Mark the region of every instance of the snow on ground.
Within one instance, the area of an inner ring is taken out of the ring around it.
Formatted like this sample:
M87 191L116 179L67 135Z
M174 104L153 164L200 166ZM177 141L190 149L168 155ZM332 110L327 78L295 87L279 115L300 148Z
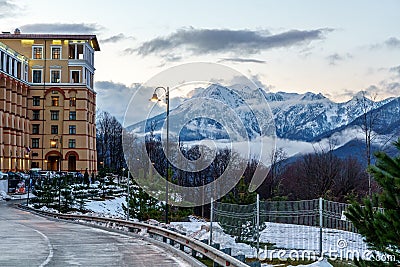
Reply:
M306 226L300 225L277 223L267 223L265 229L260 234L260 242L269 243L275 243L275 247L289 249L302 249L312 251L319 251L319 239L320 231L319 227ZM367 251L367 246L361 235L351 232L333 229L325 229L323 231L323 241L322 245L324 252L335 251L343 253L346 255L351 252L358 251Z
M279 249L286 249L290 254L290 250L301 249L318 252L319 248L319 228L307 226L276 223L267 223L265 228L260 234L260 242L265 243L275 243L275 247ZM324 251L341 249L345 256L347 252L358 251L366 251L367 248L360 235L344 231L331 229L324 229L323 236L323 245ZM234 256L242 254L249 258L255 258L257 254L255 248L243 243L236 243L234 237L224 233L222 228L217 222L213 222L213 243L219 243L221 249L227 248L231 248ZM85 204L85 208L99 215L125 218L125 214L122 208L122 202L126 205L126 201L125 197L118 197L118 198L102 201L90 201ZM171 222L171 226L191 237L201 240L208 240L210 237L210 223L204 220L190 216L190 222ZM307 265L300 265L298 266L317 267L332 267L327 261L320 261ZM338 248L338 241L345 241L345 246ZM271 252L271 248L263 257L269 257ZM272 265L263 264L262 267L268 267ZM265 248L260 247L261 251Z
M277 250L283 249L287 250L288 255L293 250L301 250L313 251L316 255L319 251L319 237L320 231L318 227L314 227L298 225L275 223L268 223L266 228L260 234L260 243L274 243ZM357 251L367 251L367 246L363 241L361 235L344 231L331 229L323 229L323 250L327 255L329 252L336 253L344 253L341 255L347 255L352 252ZM247 257L256 257L256 250L249 245L235 242L235 238L224 233L219 223L213 222L213 243L219 243L222 248L232 248L232 255L236 255L243 254ZM209 230L210 226L210 222L172 222L171 225L183 232L187 233L188 236L201 240L206 239L208 240L210 236ZM264 256L270 257L271 249ZM265 247L259 247L263 251Z
M318 261L311 264L305 265L295 265L298 267L307 267L305 266L310 267L334 267L325 259L321 260L323 261ZM289 266L287 267L291 267L293 266Z
M96 213L117 217L125 218L125 213L123 209L122 210L122 205L123 203L126 207L126 198L124 197L116 197L118 198L101 201L97 201L93 200L89 202L85 203L85 209L89 210Z
M0 201L8 199L12 199L11 198L5 191L0 190Z
M12 194L10 195L8 194L4 191L0 191L0 201L3 200L21 199L25 199L28 198L28 194ZM30 198L32 198L36 196L31 193L29 195Z
M27 199L28 197L28 193L24 193L26 194L15 194L11 195L12 199ZM29 198L35 198L36 196L30 192L29 194Z
M218 223L213 222L213 243L219 243L221 248L231 248L234 256L242 254L246 255L246 257L256 258L256 250L250 246L243 243L236 243L234 238L224 233L221 227ZM190 222L171 222L171 225L177 229L186 233L187 236L202 240L206 239L207 241L210 237L210 231L209 233L210 226L210 222L204 222L192 221ZM296 265L299 267L332 267L332 265L325 260L315 262L311 264L307 265ZM288 232L279 232L282 234L277 234L276 237L280 235L283 240L284 235L287 239ZM263 267L272 267L273 265L266 264L262 264Z
M324 260L314 262L314 263L309 264L305 265L298 265L294 266L290 265L286 267L333 267L326 259L322 259ZM262 267L269 267L284 266L281 264L273 265L269 264L261 264Z
M232 248L232 255L238 255L243 254L247 257L256 257L256 250L249 245L242 243L236 243L235 238L231 236L224 233L223 230L219 224L213 221L213 243L219 243L221 249L228 248ZM195 238L201 240L209 240L210 236L210 231L209 233L210 226L210 222L171 222L172 226L181 231L186 233L187 236Z
M272 223L267 223L267 227L261 232L260 238L260 242L269 242L276 243L276 247L288 249L295 249L302 245L306 244L309 250L318 250L319 228L306 226ZM224 233L222 228L217 222L213 222L213 243L219 243L221 249L227 248L231 248L232 255L244 255L249 258L256 258L256 250L249 245L242 243L236 243L234 237ZM102 201L91 200L85 203L85 208L94 213L93 216L100 216L125 218L125 214L122 208L122 204L126 204L126 199L124 196ZM182 232L186 233L187 236L195 238L199 240L209 240L210 236L210 223L200 218L189 216L190 222L171 222L170 226ZM335 244L329 241L343 238L347 232L336 230L330 230L324 234L335 238L328 238L324 240L324 246L334 246ZM306 265L297 265L307 267L333 267L325 260ZM358 244L362 237L355 236L354 243ZM43 207L42 210L53 212L58 212L55 210ZM4 197L8 194L4 192L0 192L0 197ZM358 246L348 246L354 249L364 249ZM18 195L19 198L26 198L27 194L23 195ZM262 264L263 267L272 267L272 265ZM152 220L153 224L159 224L157 221Z

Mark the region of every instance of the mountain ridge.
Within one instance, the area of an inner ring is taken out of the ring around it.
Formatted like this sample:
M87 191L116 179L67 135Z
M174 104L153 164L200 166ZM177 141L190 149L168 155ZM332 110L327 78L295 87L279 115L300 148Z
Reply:
M320 93L307 92L303 94L280 92L273 93L260 90L251 90L244 88L238 93L229 88L217 85L212 85L193 95L190 101L185 101L176 108L170 111L170 115L178 114L175 120L186 120L186 125L178 132L173 133L179 135L179 141L191 141L205 139L229 139L229 134L223 126L236 123L230 116L222 116L223 123L204 117L188 120L184 116L190 113L193 103L200 98L204 98L226 106L240 118L250 139L260 136L261 128L259 128L257 119L254 119L254 114L257 110L245 109L246 105L256 106L264 103L250 97L258 96L260 92L267 102L272 113L278 138L311 143L320 141L325 138L329 138L334 135L339 136L348 134L354 128L360 127L363 114L369 115L376 111L381 113L376 135L384 137L390 134L400 133L400 106L400 97L394 98L388 98L381 101L374 101L365 97L363 93L358 93L351 99L345 102L338 103L334 102ZM158 131L162 128L165 118L165 112L149 119L145 132L150 132L149 125L153 125L153 130ZM217 109L212 109L204 103L204 115L222 112ZM265 116L265 120L272 119ZM169 122L174 121L172 116ZM246 96L250 99L242 99ZM129 129L135 129L132 125ZM346 145L342 143L338 147Z

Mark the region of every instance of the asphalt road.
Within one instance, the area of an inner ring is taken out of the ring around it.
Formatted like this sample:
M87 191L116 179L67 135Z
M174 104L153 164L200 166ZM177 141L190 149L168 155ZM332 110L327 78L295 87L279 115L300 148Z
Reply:
M64 222L57 222L11 207L9 202L0 201L0 267L29 266L151 266L190 266L184 260L145 240L82 225Z

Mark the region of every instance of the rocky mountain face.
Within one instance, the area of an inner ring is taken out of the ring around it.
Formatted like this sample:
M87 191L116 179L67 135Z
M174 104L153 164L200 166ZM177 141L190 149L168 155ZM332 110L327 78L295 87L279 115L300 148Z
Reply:
M249 88L233 89L216 85L212 85L204 90L200 90L189 99L170 112L170 132L179 136L179 141L191 141L205 139L221 140L220 139L230 139L232 135L242 137L246 135L250 140L271 132L272 124L277 138L305 142L317 142L332 135L346 137L351 129L362 129L366 119L373 119L373 130L376 135L386 139L394 135L400 136L400 98L390 98L376 102L364 97L360 92L347 102L337 103L332 101L321 94L315 94L310 92L303 94L279 92L275 93L268 93L262 90L250 90ZM157 132L162 128L165 120L165 113L147 120L145 129L146 133L151 130ZM337 138L347 140L337 146L344 146L352 138ZM134 124L130 129L137 129ZM240 141L240 138L233 140ZM195 114L191 110L196 110Z

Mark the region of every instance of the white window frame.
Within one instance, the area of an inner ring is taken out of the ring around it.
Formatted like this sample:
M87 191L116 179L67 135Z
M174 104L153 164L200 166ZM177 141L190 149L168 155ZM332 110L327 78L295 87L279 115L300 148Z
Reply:
M13 58L10 56L9 55L8 62L8 68L7 73L13 76L14 76L13 69L14 71L13 62Z
M62 58L62 46L58 45L52 45L51 48L51 59L54 60L54 59L57 60L61 60ZM59 48L60 50L60 58L57 59L53 58L53 49L55 48Z
M24 73L24 80L27 81L28 81L28 66L25 62L23 65Z
M43 59L43 55L44 51L43 49L43 45L33 45L32 48L32 59L37 60ZM35 53L34 52L34 48L41 48L41 58L36 58L34 57Z
M78 78L79 78L78 82L74 82L77 83L81 83L81 70L70 70L70 83L74 83L72 78L73 76L72 77L72 72L79 72L79 74Z
M61 70L59 69L51 69L50 72L50 83L61 83ZM52 73L55 72L59 72L59 81L57 82L53 82L52 79Z
M36 71L40 71L41 73L41 81L38 83L43 83L43 70L41 69L32 69L32 80L31 78L32 82L33 83L37 83L39 82L34 82L34 77L33 72Z

